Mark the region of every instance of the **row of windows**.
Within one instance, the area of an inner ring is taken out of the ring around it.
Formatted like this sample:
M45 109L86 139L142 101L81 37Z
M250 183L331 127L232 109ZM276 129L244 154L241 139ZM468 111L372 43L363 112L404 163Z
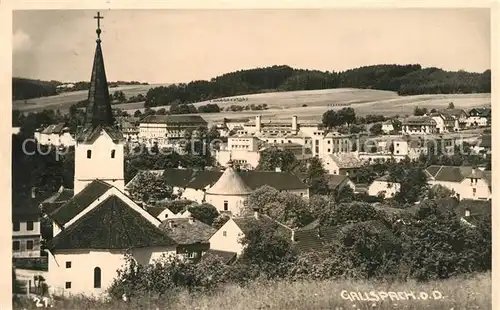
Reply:
M99 267L95 267L94 270L94 288L101 288L101 270ZM65 288L67 289L71 289L72 284L70 281L66 281L68 282L65 282ZM72 262L66 262L66 266L68 269L68 263L69 263L70 267Z
M87 150L87 158L90 159L92 155L92 151L91 150ZM115 158L115 150L111 150L111 155L110 153L111 158Z
M34 223L33 221L30 221L26 222L26 230L29 231L33 231L34 229ZM17 232L18 231L20 231L20 223L19 221L15 221L13 224L13 230Z
M21 241L13 241L13 248L12 246L13 251L20 251L21 249ZM34 246L34 241L32 240L27 240L26 243L26 250L33 250Z

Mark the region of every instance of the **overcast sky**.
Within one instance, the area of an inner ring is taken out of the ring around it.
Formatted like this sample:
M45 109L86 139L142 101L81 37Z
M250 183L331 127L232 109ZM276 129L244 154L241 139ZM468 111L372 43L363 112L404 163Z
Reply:
M187 82L199 79L207 79L235 70L283 64L298 68L337 71L367 65L393 63L401 64L419 63L425 67L434 66L449 70L483 71L490 68L490 18L488 9L464 9L348 10L325 10L222 10L218 11L158 10L125 10L101 11L102 44L108 80L136 80L157 83ZM95 11L15 11L13 25L13 76L64 81L84 81L90 79L96 35Z

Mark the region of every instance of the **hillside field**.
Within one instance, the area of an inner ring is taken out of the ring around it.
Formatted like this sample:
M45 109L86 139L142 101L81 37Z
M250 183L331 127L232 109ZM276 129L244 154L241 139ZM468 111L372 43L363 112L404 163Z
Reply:
M456 108L470 109L474 107L490 106L491 100L491 94L441 94L406 96L399 96L394 92L388 91L343 88L339 89L263 93L224 98L213 101L206 101L193 104L198 106L210 103L217 103L222 109L232 105L256 105L267 104L268 110L256 111L247 110L239 112L204 113L200 114L209 122L219 121L225 117L253 117L257 115L262 115L264 119L288 119L295 114L303 121L319 121L326 110L337 109L350 106L354 109L357 115L378 114L388 116L412 114L416 106L439 109L446 108L450 102L453 102ZM85 98L86 91L67 93L56 96L34 99L27 101L37 103L36 105L19 102L14 102L14 109L29 111L58 108L63 112L68 109L70 105ZM122 90L127 96L136 95L140 93L146 94L148 89L156 85L142 85L138 86L123 86L112 90ZM137 109L144 110L143 103L127 103L113 106L133 114ZM245 98L245 101L234 101L235 98ZM163 107L160 106L153 109L157 110Z
M45 109L58 109L65 114L69 109L69 107L79 101L87 99L88 94L88 90L83 90L81 91L67 92L54 96L43 97L32 99L28 99L26 104L24 100L19 100L13 101L13 109L25 112L32 112L41 111ZM169 84L156 84L154 85L126 85L113 88L110 88L110 93L117 91L123 91L127 98L131 96L135 96L142 93L145 96L149 89L153 87L166 86ZM137 107L142 107L143 103L132 103L123 105L134 105Z
M213 294L190 294L185 291L173 295L167 300L162 298L146 297L131 300L131 302L113 301L105 303L81 298L76 298L57 302L53 309L162 309L195 309L199 310L220 309L245 310L268 309L284 310L295 309L299 310L318 309L366 310L371 309L410 309L414 310L427 309L439 310L462 309L491 309L491 272L467 277L461 277L440 281L432 281L427 283L403 282L353 281L349 280L339 281L300 281L294 282L286 281L267 283L250 283L246 288L230 285ZM418 299L392 300L388 297L383 301L358 301L345 298L341 291L367 293L372 292L400 292L413 293ZM36 309L23 302L13 309ZM434 297L425 300L419 297L422 292Z

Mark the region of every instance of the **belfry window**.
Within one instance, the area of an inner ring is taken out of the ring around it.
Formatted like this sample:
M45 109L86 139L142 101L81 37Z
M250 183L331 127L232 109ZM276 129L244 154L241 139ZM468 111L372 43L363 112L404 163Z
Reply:
M91 150L87 150L87 158L90 159L92 154L92 151Z
M115 150L111 150L111 158L115 158Z
M95 267L94 270L94 288L101 288L101 269L99 267Z

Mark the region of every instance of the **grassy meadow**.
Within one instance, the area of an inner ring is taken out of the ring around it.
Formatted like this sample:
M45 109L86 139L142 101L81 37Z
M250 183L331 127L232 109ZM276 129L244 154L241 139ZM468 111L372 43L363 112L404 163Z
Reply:
M331 109L338 109L349 106L355 109L357 115L376 114L382 114L388 116L412 114L416 106L439 109L448 107L449 102L453 102L456 108L470 109L474 107L490 106L491 100L491 94L443 94L429 95L399 96L394 92L377 90L341 88L337 89L264 93L238 96L232 98L246 98L246 101L230 101L231 97L216 101L206 101L193 104L198 106L210 103L217 103L222 109L232 105L258 105L267 104L269 109L261 111L251 111L211 113L200 114L209 122L219 121L225 117L253 117L257 115L262 115L264 119L289 119L294 115L298 115L301 121L319 121L326 110ZM67 111L71 105L86 98L87 91L78 91L47 97L28 100L28 105L21 101L13 102L13 108L27 112L32 111L39 111L45 109L59 109L63 112ZM133 85L114 88L111 91L122 90L127 97L141 93L145 95L150 88L161 85ZM126 103L113 106L133 114L137 110L144 110L143 103ZM163 108L159 106L153 109ZM163 107L168 109L168 105Z
M53 309L166 309L197 309L201 310L218 309L245 310L268 309L344 309L362 310L367 309L430 309L434 310L491 309L491 273L486 273L426 283L408 282L398 282L336 281L294 282L253 283L244 289L237 286L227 286L213 294L191 294L184 291L165 299L161 298L145 297L134 299L127 303L120 301L100 302L82 298L75 298L57 302ZM341 291L354 292L412 292L418 297L420 293L424 292L432 296L434 291L438 291L443 296L437 299L417 300L392 300L388 297L383 301L352 301L342 297ZM16 305L15 309L34 309L34 306L24 303Z

